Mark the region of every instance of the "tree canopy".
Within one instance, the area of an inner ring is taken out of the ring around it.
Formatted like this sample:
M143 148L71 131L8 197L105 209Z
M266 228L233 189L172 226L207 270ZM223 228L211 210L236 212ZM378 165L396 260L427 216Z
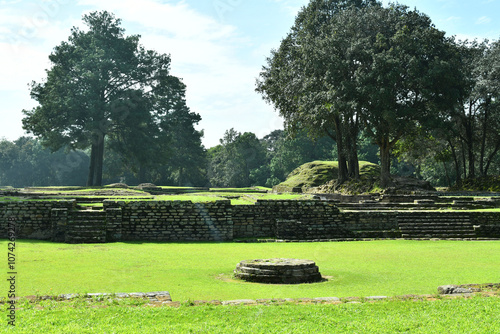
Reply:
M145 144L154 151L153 141L160 139L162 131L159 120L175 105L183 102L183 95L179 93L179 85L183 86L179 79L170 75L170 56L146 49L140 45L138 35L125 36L120 20L110 13L103 11L84 15L83 20L89 29L83 30L74 27L67 41L57 46L49 57L52 67L48 70L46 79L42 83L32 82L31 87L31 95L40 105L34 109L23 111L26 116L23 120L24 128L42 139L44 145L55 151L64 145L74 148L91 148L87 185L101 185L105 142L107 136L141 144L141 148L128 146L128 153L133 152L135 157L140 163L145 163L145 158L138 156L139 152L153 154L145 149Z
M360 125L379 147L382 168L381 184L388 185L390 172L390 153L397 141L420 125L438 118L443 108L452 108L458 100L462 81L453 42L445 37L444 33L435 28L428 17L405 6L395 5L384 8L376 1L357 1L315 0L302 10L290 32L277 50L273 50L267 64L263 69L257 82L257 90L284 116L286 128L305 128L312 132L329 134L338 144L339 178L341 182L349 176L344 162L349 160L349 174L356 177L357 152L356 143Z

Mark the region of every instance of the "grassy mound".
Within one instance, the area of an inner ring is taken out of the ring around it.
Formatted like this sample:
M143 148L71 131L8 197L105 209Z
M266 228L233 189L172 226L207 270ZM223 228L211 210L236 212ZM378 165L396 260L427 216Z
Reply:
M380 183L380 167L379 165L364 161L359 161L360 177L358 180L350 180L338 186L336 178L318 187L310 189L309 191L315 193L330 193L357 194L375 192L381 192Z
M318 192L327 193L335 192L338 188L336 183L338 175L338 162L332 161L315 161L302 165L290 173L286 180L272 189L277 192ZM353 188L351 192L367 192L377 186L380 173L380 168L378 165L364 161L359 161L360 173L360 180L352 181L343 185L344 188Z
M322 185L332 180L336 180L338 176L338 162L332 161L314 161L302 165L290 173L285 181L274 187L272 191L279 192L303 192L310 188Z

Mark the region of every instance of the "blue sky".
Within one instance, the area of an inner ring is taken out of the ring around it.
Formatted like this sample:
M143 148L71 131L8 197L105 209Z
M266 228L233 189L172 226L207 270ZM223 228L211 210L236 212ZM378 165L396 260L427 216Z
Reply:
M13 140L23 135L21 109L32 109L36 104L29 96L28 83L34 80L40 82L45 76L45 70L49 68L48 56L54 47L68 38L72 26L81 26L81 15L96 10L109 10L120 18L127 34L141 34L141 43L147 48L172 55L172 74L184 79L187 89L187 102L192 111L199 113L202 118L199 128L205 131L204 143L207 148L218 144L219 139L227 129L234 128L239 132L251 131L261 138L275 129L282 128L282 121L272 107L266 104L255 91L255 80L271 49L277 47L292 25L299 9L307 4L308 0L114 0L41 0L37 1L15 0L0 0L0 136ZM494 41L500 37L500 0L402 0L398 2L429 15L437 28L461 39L486 38Z

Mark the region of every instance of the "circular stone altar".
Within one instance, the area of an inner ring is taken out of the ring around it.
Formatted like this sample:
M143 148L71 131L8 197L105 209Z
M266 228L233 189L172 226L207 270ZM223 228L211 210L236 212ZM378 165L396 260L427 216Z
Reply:
M240 262L234 271L236 277L246 281L263 283L280 284L293 284L319 282L323 279L315 262L309 260L291 259L276 258L274 259L268 259L246 260Z

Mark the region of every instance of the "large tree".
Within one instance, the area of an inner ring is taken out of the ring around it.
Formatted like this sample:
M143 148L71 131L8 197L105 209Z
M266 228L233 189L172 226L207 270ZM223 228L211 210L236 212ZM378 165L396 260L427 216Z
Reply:
M169 55L156 53L141 46L138 35L125 36L119 20L113 14L103 11L84 15L83 20L89 29L83 30L74 27L68 40L56 47L49 57L52 65L47 72L47 78L41 83L33 82L31 86L31 97L40 103L38 107L24 112L26 116L23 121L24 128L42 139L44 145L55 151L64 145L74 148L90 148L91 152L87 185L101 185L105 138L110 135L122 136L126 133L137 134L133 129L139 124L151 127L159 125L154 119L161 116L161 110L155 110L156 101L169 93L168 87L172 80ZM150 129L146 129L145 134L155 135Z
M380 149L381 171L381 186L387 186L390 181L391 150L398 141L421 127L439 127L443 118L458 102L463 86L463 76L458 65L460 60L455 43L445 37L445 33L436 29L426 15L405 6L392 5L388 8L372 8L364 10L353 10L345 13L345 20L357 22L350 29L360 29L361 33L356 42L362 44L357 75L357 88L358 94L356 101L361 104L363 118L368 132Z
M305 29L292 28L292 33L283 40L279 50L274 51L261 75L257 90L265 94L265 98L274 104L284 118L288 127L308 127L316 131L324 131L336 138L339 152L339 179L345 174L344 161L353 157L351 165L357 163L356 155L343 153L355 147L358 130L361 121L365 131L380 148L381 170L381 184L386 187L390 180L391 151L397 141L423 124L428 125L433 120L439 119L440 112L453 107L460 94L459 89L462 82L455 50L455 45L433 26L429 18L415 10L411 11L406 6L394 5L384 9L380 4L366 1L353 1L351 5L323 16L305 16ZM319 4L333 6L340 1L312 1L307 8L317 10Z
M284 117L287 130L293 135L305 128L313 136L320 137L328 134L337 144L339 168L339 184L351 177L359 177L359 170L357 152L357 140L359 129L359 105L355 102L357 58L358 48L350 40L356 38L356 31L339 31L332 34L331 26L336 23L338 16L350 8L365 8L381 6L376 0L313 0L300 11L290 32L282 41L280 47L272 52L257 82L257 91L263 94L264 99L275 106L276 110Z

